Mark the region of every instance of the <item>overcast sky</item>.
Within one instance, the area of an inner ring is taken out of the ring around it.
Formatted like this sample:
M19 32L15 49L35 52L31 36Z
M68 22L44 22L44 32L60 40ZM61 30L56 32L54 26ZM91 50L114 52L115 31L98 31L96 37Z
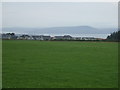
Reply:
M71 26L79 26L86 25L95 27L100 28L104 28L117 27L118 19L118 10L117 3L113 3L107 2L109 3L102 2L104 3L98 2L86 2L88 3L78 2L75 3L71 2L53 2L55 3L51 2L30 2L11 2L9 3L3 3L3 9L2 7L3 13L2 12L3 18L3 27L38 27L36 28L41 27L39 28L46 27L52 27Z

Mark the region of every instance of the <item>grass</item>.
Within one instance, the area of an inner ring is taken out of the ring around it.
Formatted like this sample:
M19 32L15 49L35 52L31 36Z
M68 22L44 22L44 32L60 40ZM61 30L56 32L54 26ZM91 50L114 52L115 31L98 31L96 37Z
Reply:
M0 38L0 90L2 87L2 40Z
M71 42L63 41L65 42L37 41L22 41L10 40L7 40L3 41L3 57L2 55L3 61L3 88L117 88L118 82L118 68L117 70L118 64L118 48L117 43L107 42Z

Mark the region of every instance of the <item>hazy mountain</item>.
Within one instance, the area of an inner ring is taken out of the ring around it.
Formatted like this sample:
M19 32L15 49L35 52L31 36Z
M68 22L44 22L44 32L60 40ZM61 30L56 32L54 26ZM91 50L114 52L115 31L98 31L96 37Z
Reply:
M117 31L117 28L102 28L100 29L88 26L69 26L71 27L67 26L69 27L58 27L44 28L3 28L3 32L9 32L20 33L35 34L52 34L50 33L55 34L109 34L115 31Z

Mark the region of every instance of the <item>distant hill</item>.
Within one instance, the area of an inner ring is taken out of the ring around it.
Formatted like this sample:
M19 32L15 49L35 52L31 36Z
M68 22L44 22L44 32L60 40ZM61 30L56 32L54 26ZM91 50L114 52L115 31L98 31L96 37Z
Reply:
M57 27L43 28L15 28L17 27L13 28L3 28L3 32L11 32L20 33L35 34L52 34L50 33L55 34L109 34L115 31L117 31L117 29L115 28L102 28L100 29L88 26L69 26L65 27Z

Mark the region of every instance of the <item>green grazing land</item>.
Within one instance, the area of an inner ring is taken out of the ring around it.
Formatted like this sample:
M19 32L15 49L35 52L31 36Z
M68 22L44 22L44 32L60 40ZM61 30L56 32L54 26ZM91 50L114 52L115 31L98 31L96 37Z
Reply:
M118 54L117 49L118 51L118 47L117 43L111 42L72 42L65 41L61 42L53 41L36 41L10 40L6 40L4 41L3 42L3 57L2 55L3 63L3 88L113 88L113 87L117 88L118 78L118 68L117 70L118 64Z
M2 87L2 40L0 38L0 90Z

